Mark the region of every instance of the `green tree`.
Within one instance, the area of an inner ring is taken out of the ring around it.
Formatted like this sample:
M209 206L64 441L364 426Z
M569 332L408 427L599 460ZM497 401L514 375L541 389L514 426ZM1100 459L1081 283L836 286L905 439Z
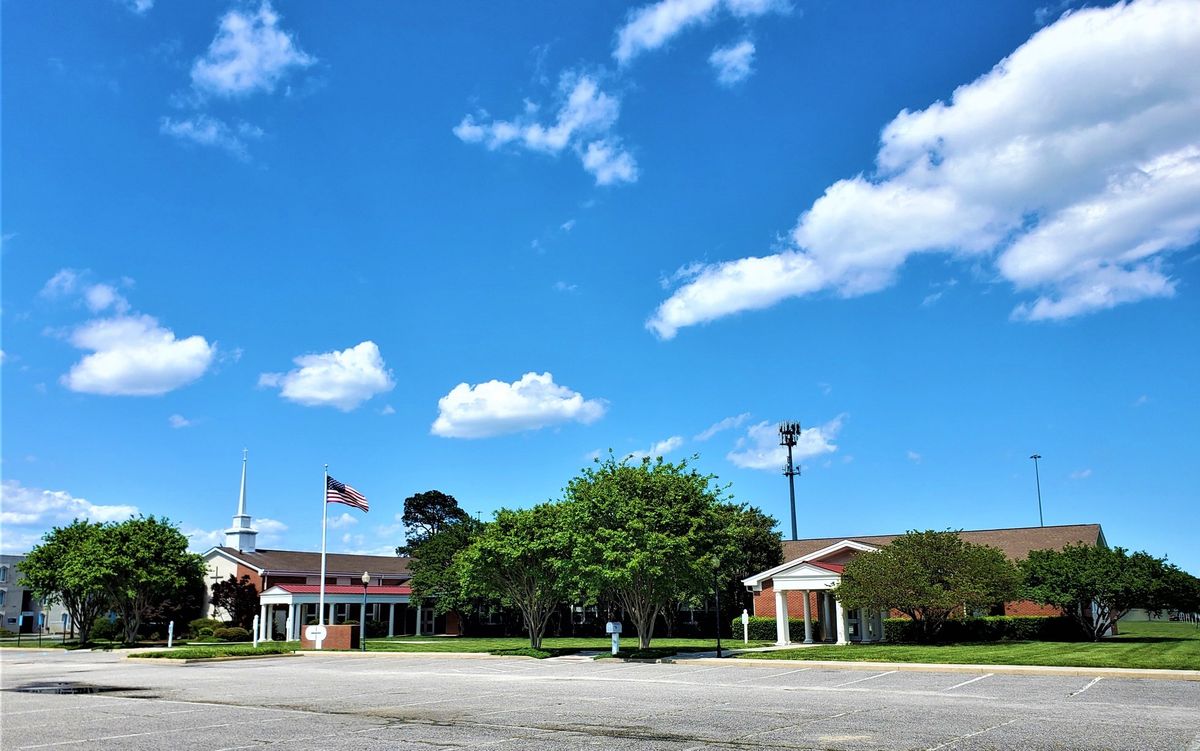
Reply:
M204 566L202 556L187 552L188 539L167 519L140 516L122 522L103 525L101 533L99 556L96 562L113 608L123 620L123 642L131 643L136 641L143 620L152 610L166 601L176 599L193 588L196 582L203 580Z
M1027 599L1060 608L1079 623L1084 632L1097 640L1114 628L1117 621L1135 607L1155 608L1166 603L1173 575L1169 573L1165 561L1143 552L1128 553L1125 549L1080 544L1067 546L1060 550L1033 550L1020 565L1024 578L1024 592Z
M477 520L465 515L461 519L444 525L413 547L413 555L409 564L411 576L409 583L412 588L414 602L428 603L438 615L450 612L467 613L477 605L476 598L462 589L459 577L453 568L454 559L458 554L467 549L485 526Z
M918 633L924 642L935 639L942 626L955 610L962 609L967 614L977 608L989 607L1016 598L1020 583L1020 572L999 549L965 542L955 531L910 531L876 551L861 553L845 564L841 582L834 590L834 594L846 607L901 611L918 623Z
M722 541L716 507L722 500L723 489L713 487L714 478L691 469L686 460L676 463L645 459L635 464L616 460L611 451L608 457L571 480L565 491L566 512L563 520L572 535L569 569L574 590L592 597L607 596L619 603L634 623L642 649L650 646L657 617L667 608L688 597L711 591L713 576L710 554Z
M229 615L231 625L247 628L252 626L254 616L259 610L259 592L248 575L243 575L240 579L234 574L230 574L226 580L214 583L211 588L211 602L215 608L223 610Z
M718 504L715 509L721 542L714 552L720 561L719 576L723 586L723 600L733 607L734 603L740 603L742 607L751 607L750 595L740 581L754 574L774 567L783 562L782 535L776 529L777 519L748 504L726 502Z
M415 494L405 499L403 514L401 520L406 529L406 544L397 548L397 555L413 555L417 547L426 540L434 536L447 527L466 521L471 517L459 505L454 497L436 490L431 490Z
M499 600L520 610L533 649L540 648L547 624L557 605L569 596L567 569L570 542L563 519L563 506L555 504L542 504L529 509L519 510L501 509L456 561L454 567L466 595Z
M102 524L77 520L68 526L55 528L44 536L42 542L34 547L19 567L22 575L22 586L29 588L43 605L61 603L68 614L81 644L89 643L93 624L97 617L108 611L110 601L101 570L95 563L101 554Z

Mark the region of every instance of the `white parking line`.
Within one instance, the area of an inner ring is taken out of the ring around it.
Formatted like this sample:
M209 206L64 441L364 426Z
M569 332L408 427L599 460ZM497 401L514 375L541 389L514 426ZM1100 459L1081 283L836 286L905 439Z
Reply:
M897 670L892 670L877 674L836 685L830 688L839 688L863 682L898 672Z
M1068 697L1069 698L1076 696L1083 693L1089 689L1104 678L1100 677L1096 677L1084 687L1070 694Z
M938 751L941 749L946 748L959 742L1008 725L1015 723L1018 719L1013 719L1006 722L995 725L975 732L960 736L938 745L926 749L926 751Z
M951 686L943 690L943 692L948 692L995 675L991 673L987 673Z
M779 677L795 673L811 670L813 668L802 668L800 669L790 670L765 676L755 676L735 682L740 684L758 680L762 680Z

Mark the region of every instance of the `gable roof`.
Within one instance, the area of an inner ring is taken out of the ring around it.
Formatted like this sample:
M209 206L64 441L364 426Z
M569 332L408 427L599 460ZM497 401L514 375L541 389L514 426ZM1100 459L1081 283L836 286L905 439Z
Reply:
M254 553L241 552L235 548L221 546L211 549L210 553L219 552L262 572L271 574L300 573L320 575L320 552L257 549ZM408 557L361 555L328 553L326 557L326 576L360 576L365 570L375 576L397 576L406 578L410 576Z
M1082 524L1039 527L1011 528L960 531L959 535L964 541L999 548L1011 561L1025 558L1031 550L1060 549L1069 544L1107 545L1100 524ZM854 541L874 546L886 545L901 535L891 534L803 539L783 542L784 561L793 561L845 540Z

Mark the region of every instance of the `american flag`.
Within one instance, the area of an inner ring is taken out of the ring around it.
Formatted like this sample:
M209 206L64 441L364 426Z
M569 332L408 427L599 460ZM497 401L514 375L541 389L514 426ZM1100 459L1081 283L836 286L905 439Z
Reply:
M352 487L336 480L332 477L327 477L326 503L341 503L355 507L365 512L369 512L369 504L365 497Z

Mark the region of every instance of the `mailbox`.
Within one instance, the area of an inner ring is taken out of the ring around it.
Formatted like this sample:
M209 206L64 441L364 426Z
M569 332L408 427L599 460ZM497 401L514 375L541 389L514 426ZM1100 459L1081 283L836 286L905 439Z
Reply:
M606 634L622 634L622 623L618 621L610 621L606 623Z

